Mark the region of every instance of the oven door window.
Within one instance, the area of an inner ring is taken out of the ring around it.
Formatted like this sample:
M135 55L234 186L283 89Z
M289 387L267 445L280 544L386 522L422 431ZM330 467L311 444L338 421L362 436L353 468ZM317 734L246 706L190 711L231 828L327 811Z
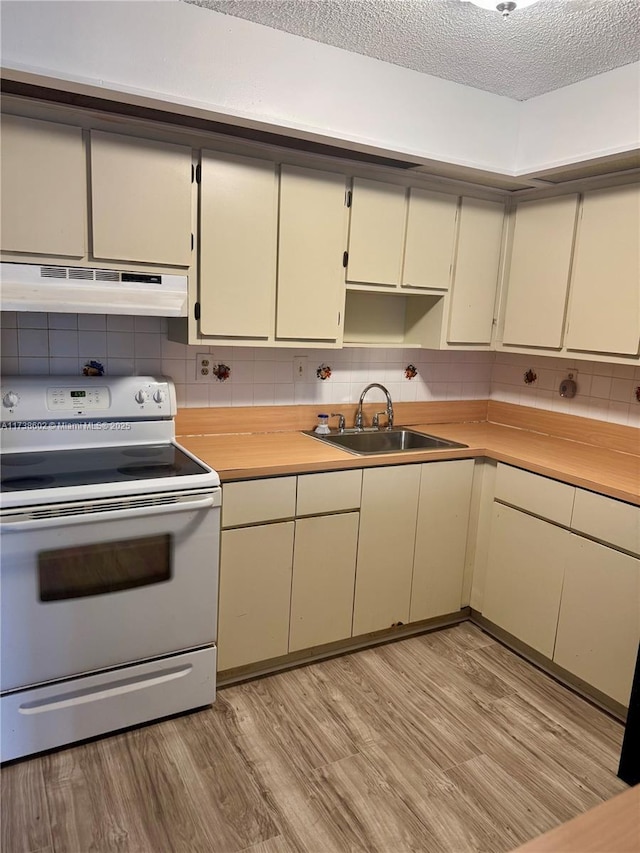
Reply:
M171 566L172 538L170 533L146 537L43 551L38 554L39 599L42 603L105 594L168 581L171 577Z

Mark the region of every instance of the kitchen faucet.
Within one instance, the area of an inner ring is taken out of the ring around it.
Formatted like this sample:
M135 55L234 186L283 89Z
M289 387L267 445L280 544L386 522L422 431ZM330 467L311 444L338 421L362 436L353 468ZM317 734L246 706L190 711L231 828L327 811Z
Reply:
M363 429L363 403L365 396L370 389L375 388L382 390L386 397L387 404L386 408L387 422L387 429L393 428L393 421L394 415L393 410L393 406L390 394L386 387L378 383L372 383L365 387L360 396L358 407L355 419L355 427L358 431ZM378 420L378 414L374 419L374 426L379 427Z

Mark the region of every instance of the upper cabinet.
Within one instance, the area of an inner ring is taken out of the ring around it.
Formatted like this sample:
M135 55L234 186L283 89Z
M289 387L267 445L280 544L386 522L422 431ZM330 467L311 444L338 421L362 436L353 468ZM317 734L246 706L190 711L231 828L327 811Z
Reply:
M567 349L602 353L638 355L640 340L640 185L585 192L577 232L569 310L569 322L566 343Z
M505 269L502 341L498 348L547 350L580 358L599 357L611 361L627 362L638 357L640 346L640 185L632 184L558 197L520 203L515 210L509 262Z
M433 348L462 347L489 347L492 341L504 222L504 203L433 192L414 187L409 188L356 178L353 183L346 282L347 294L344 342L357 345L412 346Z
M406 188L396 185L357 178L353 181L349 235L348 261L346 277L347 283L370 284L392 287L399 287L401 279L406 215Z
M273 339L275 303L278 187L276 165L270 162L203 151L201 167L200 233L200 333L204 336L266 340Z
M461 201L458 242L449 308L449 323L446 343L451 344L465 344L490 345L492 338L504 218L504 205L499 203L463 197Z
M4 252L24 253L81 258L86 252L87 191L85 153L81 128L30 119L6 114L2 119L0 142L1 180L1 247Z
M7 114L2 121L2 229L1 244L3 259L80 266L127 264L187 269L190 265L192 256L192 151L190 147L31 119Z
M344 277L343 258L346 242L346 179L341 175L284 165L280 167L271 161L203 152L201 173L200 234L200 309L199 332L203 341L209 337L230 342L278 343L335 345L341 342L344 305Z
M192 151L189 147L103 132L90 131L91 219L92 253L96 259L119 260L179 267L188 267L191 259L191 213Z
M402 286L414 288L427 288L437 290L448 290L454 254L458 208L458 197L432 192L413 187L408 192L407 226L402 277Z
M574 234L578 199L577 194L522 203L517 207L508 276L508 287L503 340L505 344L543 347L559 349L562 344L571 261L571 248Z
M319 341L328 344L339 342L342 337L342 318L345 296L343 257L346 235L346 181L344 176L283 165L281 169L278 254L276 339Z

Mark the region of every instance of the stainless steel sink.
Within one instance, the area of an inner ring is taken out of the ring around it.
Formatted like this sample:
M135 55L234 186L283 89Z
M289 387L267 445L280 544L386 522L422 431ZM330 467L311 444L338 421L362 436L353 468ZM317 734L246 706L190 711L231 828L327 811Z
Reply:
M401 428L395 428L390 430L350 430L322 435L317 434L313 431L304 431L306 435L328 444L335 446L357 455L392 453L412 451L437 450L452 448L465 448L467 445L445 440L437 437Z

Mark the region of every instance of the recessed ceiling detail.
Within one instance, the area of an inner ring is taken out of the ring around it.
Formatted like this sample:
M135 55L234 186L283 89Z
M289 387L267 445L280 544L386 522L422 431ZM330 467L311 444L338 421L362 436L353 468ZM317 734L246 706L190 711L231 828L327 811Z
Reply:
M209 9L448 80L518 100L525 100L636 61L640 58L640 2L636 0L542 0L529 7L517 9L506 20L499 14L460 0L183 0Z

